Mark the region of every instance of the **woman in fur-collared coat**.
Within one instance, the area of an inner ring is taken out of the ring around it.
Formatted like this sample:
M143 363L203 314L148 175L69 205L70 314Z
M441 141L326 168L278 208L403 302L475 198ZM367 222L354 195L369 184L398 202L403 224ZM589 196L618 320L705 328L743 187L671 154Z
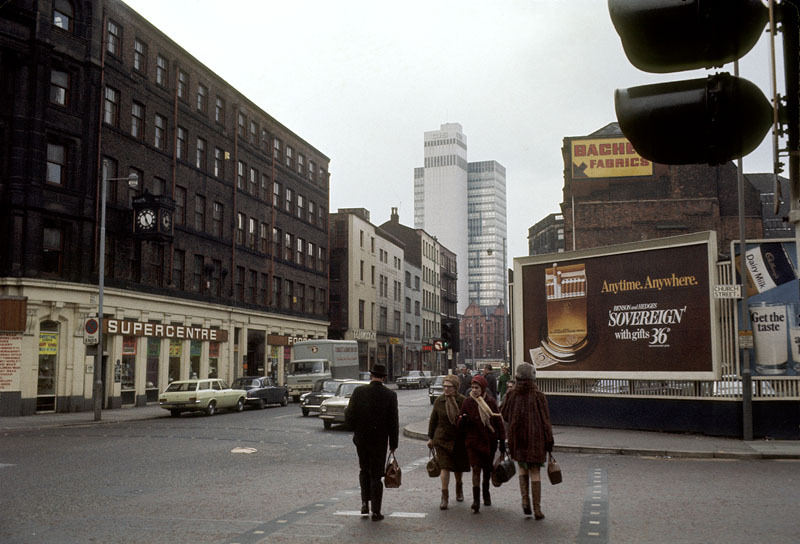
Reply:
M457 376L451 374L444 377L443 382L444 393L435 400L430 417L428 434L429 440L427 444L429 448L435 448L437 457L441 470L441 498L440 509L444 510L448 508L450 472L455 474L456 501L463 502L463 493L462 474L469 471L469 465L463 435L458 428L457 424L461 405L465 397L458 393L459 380Z
M479 513L480 505L481 478L483 472L483 481L482 488L484 505L491 506L491 500L489 488L494 457L498 444L501 452L505 453L505 433L504 424L496 403L491 394L487 394L488 385L486 379L481 374L472 378L470 394L466 398L462 404L459 426L465 432L465 442L470 466L472 473L473 495L473 503L471 507L474 513Z
M533 504L535 519L545 518L540 506L541 496L541 479L540 470L547 460L547 454L552 451L554 443L548 405L545 395L537 388L535 381L535 369L530 363L522 362L517 365L515 387L508 392L500 410L507 426L508 445L511 458L518 462L520 487L523 511L527 515L531 515L531 506L529 490L532 490Z

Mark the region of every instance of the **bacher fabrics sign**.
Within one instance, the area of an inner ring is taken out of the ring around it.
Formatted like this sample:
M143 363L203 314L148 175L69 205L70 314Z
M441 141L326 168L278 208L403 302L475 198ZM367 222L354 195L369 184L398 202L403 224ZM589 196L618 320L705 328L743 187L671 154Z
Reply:
M166 324L110 319L104 319L103 325L104 334L116 334L128 336L139 336L178 339L185 339L207 341L226 342L228 338L228 330Z
M519 259L522 279L521 304L515 303L515 308L521 308L521 317L515 311L515 323L521 323L521 355L526 361L534 363L543 376L584 376L672 379L685 375L695 378L713 378L716 374L710 280L716 248L713 232L695 235L560 254Z
M615 138L589 139L572 139L570 147L573 179L586 178L609 178L643 176L651 176L653 172L653 163L641 157L634 149L631 143L623 137Z

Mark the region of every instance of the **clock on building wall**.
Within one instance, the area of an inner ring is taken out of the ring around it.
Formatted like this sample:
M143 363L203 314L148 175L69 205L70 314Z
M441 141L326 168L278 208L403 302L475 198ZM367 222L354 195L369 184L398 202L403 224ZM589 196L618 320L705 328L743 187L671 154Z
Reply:
M134 232L141 238L156 241L169 241L173 235L173 215L175 204L171 198L159 195L152 195L146 189L142 194L133 199Z
M136 212L135 227L137 232L148 233L154 231L157 226L156 221L157 218L155 209L150 208L141 208Z

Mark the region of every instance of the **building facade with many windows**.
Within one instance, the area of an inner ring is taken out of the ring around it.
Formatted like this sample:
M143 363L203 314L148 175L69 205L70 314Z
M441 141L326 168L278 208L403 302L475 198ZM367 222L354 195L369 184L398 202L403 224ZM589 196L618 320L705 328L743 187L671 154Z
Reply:
M102 374L104 407L152 403L170 380L198 376L272 375L281 381L292 343L297 339L326 337L328 322L328 253L329 159L215 74L122 2L111 0L10 3L0 10L0 247L0 303L22 315L13 328L0 333L10 347L5 361L11 378L0 382L0 411L5 415L82 410L91 406L92 367L96 348L83 342L85 320L98 311L99 239L105 233L105 325ZM135 173L139 186L132 191L123 180ZM104 207L101 198L102 179L109 179ZM106 209L106 231L101 230L102 208Z

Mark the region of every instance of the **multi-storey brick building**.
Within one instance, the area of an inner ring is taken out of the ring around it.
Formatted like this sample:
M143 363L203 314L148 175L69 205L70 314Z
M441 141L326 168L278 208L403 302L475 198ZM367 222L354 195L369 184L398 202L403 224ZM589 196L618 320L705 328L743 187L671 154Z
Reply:
M0 414L26 414L44 410L69 411L90 408L94 346L84 346L82 332L86 318L97 311L98 251L101 228L101 179L110 179L106 201L105 319L116 328L106 330L102 373L105 406L152 402L169 380L197 375L231 378L245 374L273 374L280 379L294 339L327 337L329 159L215 74L122 2L115 0L11 1L0 9L0 295L11 301L4 304L22 317L3 337L16 354L8 364L10 378L0 383ZM140 180L136 192L115 180L133 175ZM134 216L132 202L152 207ZM199 336L175 335L178 328Z
M588 136L564 138L563 156L565 165L563 196L561 207L564 223L565 250L582 249L708 230L717 230L719 251L725 253L730 249L730 241L739 238L738 221L737 174L735 165L730 162L719 166L697 165L665 165L650 162L640 157L621 132L617 123L613 123ZM746 182L744 213L748 237L759 238L762 234L759 192Z

